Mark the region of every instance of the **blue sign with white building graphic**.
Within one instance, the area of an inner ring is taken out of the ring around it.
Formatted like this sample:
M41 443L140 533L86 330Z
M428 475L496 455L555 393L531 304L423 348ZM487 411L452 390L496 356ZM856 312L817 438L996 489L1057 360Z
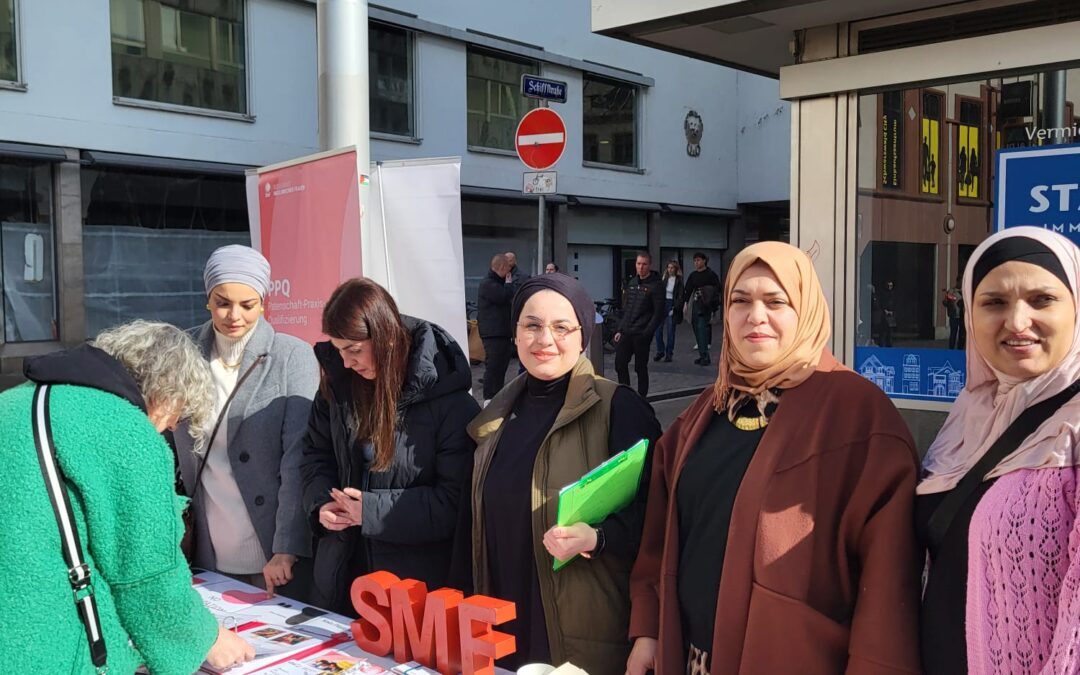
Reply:
M855 352L856 369L858 373L875 384L892 398L897 398L945 402L952 402L962 390L966 381L966 364L964 350L902 348L856 347Z
M1080 145L1053 145L1035 148L1002 149L998 151L995 181L994 230L999 231L1005 228L1028 225L1042 227L1061 233L1080 246Z

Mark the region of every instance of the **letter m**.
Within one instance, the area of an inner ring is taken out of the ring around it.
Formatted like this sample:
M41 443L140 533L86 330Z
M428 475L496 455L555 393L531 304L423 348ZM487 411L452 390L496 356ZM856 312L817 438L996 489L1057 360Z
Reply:
M395 660L402 663L414 660L445 675L455 675L461 671L460 648L457 607L464 597L461 592L446 588L437 590L429 594L423 582L407 579L394 584L390 590Z

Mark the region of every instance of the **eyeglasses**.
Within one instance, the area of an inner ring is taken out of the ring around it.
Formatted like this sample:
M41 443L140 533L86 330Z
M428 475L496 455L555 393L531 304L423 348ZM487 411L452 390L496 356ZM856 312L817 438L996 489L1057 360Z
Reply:
M524 332L529 338L534 339L540 337L546 327L550 330L553 337L556 341L563 341L571 334L581 329L581 325L573 326L564 323L544 324L539 322L531 321L516 324L520 331Z

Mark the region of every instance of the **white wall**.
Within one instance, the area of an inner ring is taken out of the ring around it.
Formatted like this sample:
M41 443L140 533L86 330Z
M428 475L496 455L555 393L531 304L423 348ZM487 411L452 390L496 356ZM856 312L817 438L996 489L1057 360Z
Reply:
M436 0L396 0L389 4L395 9L415 14L427 21L460 29L470 28L500 37L543 46L549 52L640 73L655 80L656 86L642 88L639 146L641 174L582 166L582 71L544 63L542 75L569 82L567 104L552 104L567 122L569 143L557 167L560 193L726 208L737 207L736 150L736 71L590 33L589 4L578 0L555 0L541 5L516 1L514 11L507 11L507 1L471 0L467 3L447 3ZM467 151L465 139L465 44L438 37L419 35L420 118L417 131L424 141L419 146L383 141L372 142L372 159L452 155L463 155L462 183L520 190L523 165L515 158ZM703 116L705 129L701 157L688 157L682 123L691 108ZM786 164L787 154L776 161Z
M95 150L251 164L268 164L317 151L316 62L314 8L286 0L248 0L251 111L257 120L250 122L114 105L112 98L111 46L108 1L76 2L69 0L20 0L20 35L23 81L29 86L26 92L0 90L0 140L44 144Z
M790 104L779 99L779 81L770 78L739 72L737 78L738 117L737 124L738 151L737 155L738 199L740 203L783 201L790 197L790 164L791 130Z
M439 25L475 30L544 47L548 52L637 72L655 80L655 86L641 88L639 150L641 173L582 166L582 71L544 64L542 74L569 82L569 102L556 106L568 124L568 148L558 165L560 193L734 209L739 202L786 199L788 149L787 114L754 121L781 106L774 83L699 61L590 33L590 6L581 0L552 0L542 5L512 0L479 0L452 4L441 0L390 0L385 4ZM21 38L25 92L0 90L0 140L139 154L263 165L317 151L317 64L314 4L289 0L248 0L251 122L115 105L112 100L110 33L107 1L21 0ZM418 144L378 140L372 142L372 159L462 156L462 184L520 190L523 165L515 158L466 150L466 46L463 42L427 34L417 35ZM700 157L688 157L683 129L684 117L692 108L705 120Z

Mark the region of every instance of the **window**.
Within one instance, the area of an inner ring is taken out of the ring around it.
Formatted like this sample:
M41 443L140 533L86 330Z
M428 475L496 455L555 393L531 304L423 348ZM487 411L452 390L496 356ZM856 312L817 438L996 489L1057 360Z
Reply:
M1034 94L1045 75L1034 73L939 84L930 89L914 87L900 91L861 95L859 99L858 172L856 243L857 254L855 367L893 397L949 402L961 391L966 377L963 350L967 341L963 315L971 309L958 302L960 278L975 248L993 231L992 203L996 148L1012 144L1037 145L1074 139L1071 129L1049 130L1037 126L1046 101ZM1080 69L1067 70L1068 91L1061 93L1060 104L1068 115L1068 97L1076 98Z
M981 100L961 99L959 103L959 125L957 131L957 172L956 181L958 198L977 199L983 197L982 170L985 156L982 142L983 120L983 105Z
M936 93L924 92L922 98L921 138L920 159L920 193L936 195L940 194L940 165L941 161L940 148L942 113L942 96Z
M51 163L0 159L0 251L2 255L4 342L48 341L58 339L56 315L56 285L52 174Z
M885 189L895 190L902 189L903 183L904 119L904 96L902 91L894 91L881 94L881 187Z
M583 102L583 156L585 161L629 167L637 167L636 138L636 106L638 91L636 86L587 74L584 79Z
M14 82L18 81L19 77L17 57L17 48L15 0L0 0L0 80Z
M372 131L411 137L415 136L414 117L414 99L412 57L412 36L408 30L372 22L369 28L370 127Z
M524 97L520 92L522 75L539 72L538 64L532 61L514 58L507 55L470 48L467 53L467 143L471 146L515 151L515 136L517 125L524 114L537 106L536 100Z
M113 83L114 96L241 114L247 114L246 67L243 0L111 0L111 20Z
M248 245L250 241L243 177L192 174L142 170L86 168L81 172L84 220L83 236L86 322L89 337L108 327L137 318L165 321L186 328L199 324L207 318L202 273L208 255L219 246L236 243Z

